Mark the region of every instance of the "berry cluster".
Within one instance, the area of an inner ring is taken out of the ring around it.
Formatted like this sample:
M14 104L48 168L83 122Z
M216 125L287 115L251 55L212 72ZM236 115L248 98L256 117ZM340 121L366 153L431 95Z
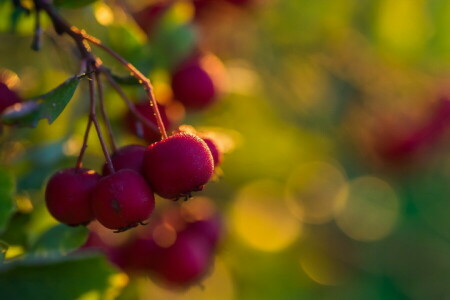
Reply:
M209 181L214 171L214 156L211 152L217 153L217 148L212 140L207 140L211 147L212 151L206 142L198 136L187 132L178 132L162 140L151 144L147 148L139 145L130 145L120 148L112 155L111 160L113 168L108 168L106 162L103 171L103 177L93 170L78 168L66 169L58 172L52 176L47 185L46 192L46 201L49 212L60 222L70 225L88 224L91 220L96 219L107 228L114 229L118 232L134 227L148 219L154 208L155 200L153 192L164 198L176 200L180 198L188 199L192 192L202 190L204 185Z
M155 216L149 225L136 232L124 241L118 244L101 235L96 227L92 226L88 240L78 251L98 250L104 253L112 263L131 275L148 275L156 282L164 286L175 288L184 288L198 282L208 273L212 265L214 252L218 246L223 235L223 224L220 216L209 199L205 198L198 198L186 205L166 207Z

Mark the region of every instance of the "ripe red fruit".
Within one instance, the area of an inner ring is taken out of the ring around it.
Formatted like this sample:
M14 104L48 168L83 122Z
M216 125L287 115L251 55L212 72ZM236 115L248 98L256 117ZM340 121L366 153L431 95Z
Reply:
M203 109L211 105L216 101L218 94L217 79L213 77L213 70L208 70L205 66L201 64L201 61L198 57L184 62L176 69L172 75L172 80L171 85L175 98L179 101L188 109L198 110Z
M104 226L110 229L115 229L120 232L136 226L148 218L154 209L154 196L150 188L145 180L140 174L133 170L128 169L124 169L103 178L99 181L94 190L92 196L93 202L92 202L95 218Z
M195 135L188 133L180 133L171 136L161 141L152 144L148 146L144 155L144 172L154 192L162 197L172 199L170 198L188 197L192 191L197 191L202 189L212 176L214 169L213 157L207 145L202 139Z
M93 190L101 176L92 170L71 168L60 171L53 175L49 181L46 188L45 197L47 207L51 215L60 222L73 226L88 223L95 218L91 206L91 195Z
M204 240L197 236L186 232L179 232L173 244L165 248L158 245L149 234L149 236L137 239L130 244L128 250L128 261L125 268L130 272L150 275L156 282L165 286L182 288L197 282L208 272L212 259L212 253Z
M21 102L21 100L19 96L13 91L9 89L7 85L2 82L0 82L0 112L1 112L7 107L17 103Z
M141 174L143 170L143 162L144 154L146 147L141 145L127 145L116 150L111 157L111 159L115 172L124 169L131 169ZM102 169L102 174L105 176L111 174L106 162Z
M160 248L158 258L154 267L154 279L161 282L163 284L176 287L184 287L199 281L207 272L211 263L212 254L208 247L205 245L205 241L197 237L198 236L182 232L178 236L174 244L167 248Z
M222 162L223 156L222 152L220 151L218 146L214 140L210 138L206 137L202 137L202 138L207 145L212 155L214 163L214 166L216 166L220 164Z
M161 1L152 4L133 14L133 17L138 25L145 32L150 35L153 33L157 26L165 11L170 7L170 3L167 1Z
M199 237L204 239L209 247L212 249L214 249L218 246L219 242L222 237L223 227L222 221L219 214L215 214L209 218L202 220L198 220L188 224L185 230L187 232L198 235Z
M159 131L150 128L146 126L136 119L134 115L130 112L127 113L126 120L127 126L130 131L131 132L145 139L148 143L152 143L160 140L161 138ZM143 102L135 104L135 108L140 114L157 127L157 123L152 108L148 102ZM164 106L158 104L158 108L164 125L166 129L171 128L171 123L168 118Z

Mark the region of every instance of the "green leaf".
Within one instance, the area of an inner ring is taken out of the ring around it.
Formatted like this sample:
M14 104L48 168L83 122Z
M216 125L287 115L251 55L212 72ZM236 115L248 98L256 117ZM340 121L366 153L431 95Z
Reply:
M103 256L97 255L71 255L69 256L46 258L29 258L21 261L17 261L0 265L0 291L2 299L20 299L25 300L29 299L64 300L73 300L88 292L97 291L102 294L108 287L109 276L115 273L114 269L105 260Z
M120 84L127 85L140 85L139 81L136 78L132 76L122 76L111 73L111 75L116 82Z
M0 120L7 124L35 127L39 120L46 118L50 124L60 115L72 97L77 87L81 76L73 76L50 92L41 96L34 100L27 101L7 108L1 116Z
M14 189L14 180L10 173L0 169L0 232L4 230L7 223L11 215L14 211L14 201L13 197Z
M3 262L5 258L6 253L9 247L8 244L0 240L0 263L4 263Z
M60 253L64 254L76 249L80 247L86 240L88 231L86 227L82 226L75 227L71 227L63 224L58 224L45 232L36 242L33 246L31 250L36 254L42 255L49 254Z
M53 3L57 6L66 8L70 8L74 9L83 7L91 4L97 1L98 0L54 0Z

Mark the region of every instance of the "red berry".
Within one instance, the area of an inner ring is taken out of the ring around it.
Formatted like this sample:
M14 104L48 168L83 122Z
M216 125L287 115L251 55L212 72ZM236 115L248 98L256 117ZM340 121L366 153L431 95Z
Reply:
M180 133L171 136L161 141L149 145L144 155L144 172L153 190L162 197L172 199L170 198L186 197L193 191L201 190L211 177L213 173L214 169L213 157L207 145L202 139L195 135L187 133Z
M163 284L176 287L184 287L190 285L199 281L207 272L211 263L211 252L203 240L194 235L186 233L180 233L173 245L167 248L160 248L159 255L153 270L155 279Z
M1 112L7 107L17 103L21 102L21 100L19 96L13 91L9 89L7 85L1 82L0 83L0 112Z
M60 222L70 225L78 225L88 223L95 218L91 206L91 195L93 190L101 176L92 170L71 168L60 171L53 175L49 181L46 188L45 196L47 207L51 215Z
M142 173L143 169L142 167L144 154L146 147L141 145L128 145L117 149L111 157L111 159L115 172L124 169L131 169L139 173ZM106 162L102 169L102 174L105 176L111 174L108 167Z
M192 222L187 225L186 231L197 235L205 240L211 249L215 249L219 243L222 236L223 228L222 221L218 213L210 218L204 220L200 220Z
M161 136L158 130L156 119L154 115L152 107L150 106L148 102L144 102L135 104L136 109L142 116L155 125L156 130L150 128L138 120L137 121L136 117L129 111L126 117L126 121L128 128L132 133L137 135L145 139L148 143L152 143L160 140ZM171 124L167 116L164 106L158 104L158 108L161 116L162 121L166 129L170 128Z
M150 188L144 178L135 171L128 169L124 169L103 178L97 184L93 192L93 205L94 215L101 224L110 229L115 229L119 232L136 226L148 218L154 209L154 196Z
M175 98L183 104L186 108L196 110L203 109L211 105L216 101L218 94L217 80L212 75L212 70L206 69L204 65L202 65L199 58L194 58L182 63L175 71L172 76L172 88Z
M211 263L212 253L204 240L195 235L185 232L180 232L173 244L167 247L159 246L150 235L146 237L137 239L129 245L128 254L128 261L126 265L126 269L131 272L150 275L155 281L163 285L173 287L185 287L199 281L207 272Z
M149 35L153 33L165 11L170 7L169 1L161 1L150 5L137 12L132 15L138 25L144 31L149 34Z
M218 146L214 140L210 138L206 137L202 137L202 138L207 145L212 155L214 162L214 166L215 166L219 165L222 161L223 156L221 151L220 151Z

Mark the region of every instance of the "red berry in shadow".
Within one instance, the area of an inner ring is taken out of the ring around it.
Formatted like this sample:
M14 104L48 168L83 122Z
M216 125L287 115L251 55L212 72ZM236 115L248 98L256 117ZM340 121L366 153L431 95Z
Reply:
M115 172L124 169L130 169L142 174L143 168L143 162L144 154L146 147L141 145L127 145L116 150L111 157L111 159ZM111 174L106 162L102 169L102 174L105 176Z
M93 190L101 176L92 170L71 168L60 171L53 175L47 184L46 188L45 197L47 208L51 215L58 221L72 226L89 223L94 217L91 205L91 195Z
M178 236L174 244L167 248L160 248L159 254L153 270L154 279L164 285L175 287L185 287L198 282L208 271L211 264L211 252L203 239L185 232L181 232Z
M161 136L157 128L157 122L152 109L148 102L136 103L135 106L136 110L145 118L150 122L155 125L155 129L150 128L141 122L130 112L126 115L126 120L127 126L131 133L135 134L140 137L144 138L148 143L152 143L160 140ZM167 130L171 127L171 123L168 118L164 106L158 104L158 108L164 125Z
M140 28L149 35L152 35L164 13L170 6L169 1L160 1L147 6L141 10L137 12L133 13L133 17Z
M124 169L107 176L101 179L96 186L93 192L92 199L94 214L98 221L104 226L110 229L115 229L120 232L136 226L148 218L154 209L154 196L150 188L145 180L140 174L133 170L128 169Z
M212 260L212 253L204 240L198 236L187 232L180 232L173 244L167 247L163 247L157 244L151 236L144 238L138 238L129 245L128 254L128 260L126 264L126 270L132 273L143 274L148 275L159 284L168 287L183 288L199 281L209 270Z
M216 214L207 219L195 221L191 223L188 223L187 227L185 231L190 233L195 234L202 238L206 241L208 246L213 250L218 246L219 242L222 237L223 227L222 221L219 215Z
M202 65L199 58L196 58L185 61L173 72L171 85L175 99L181 102L187 109L200 110L212 105L217 100L218 94L218 88L212 73L211 70L207 70L204 65Z
M1 82L0 83L0 112L1 112L7 107L20 102L22 101L20 97L13 91L9 89L7 85Z
M165 198L169 199L183 197L187 198L191 192L201 190L211 177L214 170L214 164L212 155L207 145L202 139L195 135L187 133L180 133L171 136L161 141L152 144L148 146L144 155L144 172L146 177L155 193Z
M443 97L425 122L416 128L399 136L395 136L381 142L377 149L381 158L386 161L392 163L404 163L418 158L418 154L423 154L427 148L431 149L434 144L441 138L450 124L450 98Z
M220 151L218 146L214 140L210 138L204 137L202 137L202 138L207 145L212 155L214 162L214 166L216 166L220 164L222 162L223 156L222 152Z

